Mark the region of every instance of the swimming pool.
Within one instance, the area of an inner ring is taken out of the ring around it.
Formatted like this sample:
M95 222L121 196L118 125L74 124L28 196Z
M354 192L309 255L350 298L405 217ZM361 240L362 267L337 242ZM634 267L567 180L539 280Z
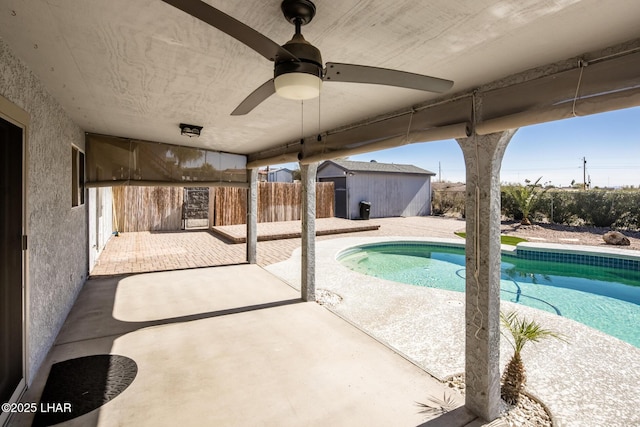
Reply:
M554 252L550 250L524 246L510 253L503 253L501 263L501 299L554 313L577 321L625 341L640 348L640 256L618 258L608 254L583 253L579 251ZM368 244L350 248L338 254L337 259L345 266L360 273L398 282L459 292L465 292L465 258L463 246L452 244L434 244L410 241Z

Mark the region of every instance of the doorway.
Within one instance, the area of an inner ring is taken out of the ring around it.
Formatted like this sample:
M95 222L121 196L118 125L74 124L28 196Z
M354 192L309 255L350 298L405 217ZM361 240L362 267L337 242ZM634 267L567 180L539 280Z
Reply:
M318 179L322 182L333 182L334 184L335 197L334 202L334 216L338 218L348 218L347 205L347 192L346 177L324 178L325 177Z
M25 383L23 338L24 334L23 267L23 250L26 244L23 238L23 143L23 129L0 117L0 402L4 403L16 399L22 391ZM0 423L6 419L7 414L0 414Z

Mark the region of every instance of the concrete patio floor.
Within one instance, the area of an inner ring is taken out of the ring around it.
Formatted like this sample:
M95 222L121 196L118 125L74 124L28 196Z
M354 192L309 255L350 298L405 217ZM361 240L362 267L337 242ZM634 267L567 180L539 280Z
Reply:
M298 343L307 338L310 349L339 369L348 359L333 359L335 342L353 339L339 331L346 321L335 317L336 313L394 348L391 353L398 351L438 378L463 371L461 295L433 295L409 285L384 283L371 277L361 283L335 264L335 253L341 247L370 239L401 237L455 238L453 233L464 229L464 221L437 217L377 218L378 230L317 237L317 286L340 294L344 301L330 313L318 306L299 302L299 293L290 289L299 283L299 238L258 242L258 263L290 285L268 286L254 294L257 283L275 278L254 273L258 266L237 265L220 268L194 268L244 263L245 245L226 242L207 231L127 233L110 240L39 375L25 399L36 402L52 363L83 355L111 352L127 354L165 373L142 371L132 386L123 393L151 393L152 398L183 405L189 397L204 395L207 402L219 394L208 375L221 375L215 379L239 376L237 388L231 388L243 417L219 425L246 425L247 414L257 414L265 404L264 419L255 416L249 424L283 425L282 419L270 418L273 403L266 399L252 406L242 401L244 386L249 397L253 395L251 381L275 381L271 374L248 378L240 366L210 368L206 363L209 356L225 360L221 351L227 346L233 358L247 364L247 375L254 375L270 363L274 350L262 346L266 338L257 333L257 344L239 339L251 325L263 325L283 343ZM526 354L532 391L549 406L562 426L604 425L633 425L640 420L630 403L638 393L638 349L564 318L557 319L524 307L518 307L542 322L560 322L558 330L571 331L571 346L556 341L543 344L553 347L553 362L549 364L548 352ZM281 379L291 386L295 398L287 397L290 392L276 392L313 414L317 405L327 406L326 396L316 396L312 369L306 372L293 355L285 352L295 364L290 373L285 368L290 361L279 361ZM130 404L114 399L101 409L65 425L141 425L122 417L131 408L167 412L166 408L135 396ZM464 426L470 416L462 407L449 415L428 422L427 426ZM203 370L205 391L179 380L175 391L188 397L173 397L171 371L194 379ZM345 402L383 406L393 403L355 388L357 396L348 396ZM394 304L404 308L383 322L377 313L393 308ZM365 350L347 345L346 349L369 365ZM417 406L411 406L409 425L420 425ZM186 404L192 413L204 409L202 402ZM270 356L269 362L249 357L259 351ZM274 394L262 383L256 390L270 396ZM153 274L121 275L127 273L174 270ZM292 424L302 419L285 411L281 415L293 418ZM214 346L203 346L201 337L206 336ZM192 363L192 357L197 369L189 372L185 366ZM283 334L273 324L292 329ZM320 425L310 418L301 425ZM341 325L335 333L330 325L337 321ZM217 327L237 326L226 333ZM473 420L469 426L483 425L482 420ZM18 425L31 425L27 416ZM319 326L328 313L332 320ZM300 400L302 393L308 393L310 400ZM250 325L235 325L237 318ZM430 397L432 389L420 389ZM441 387L434 394L441 400ZM448 321L433 323L434 317ZM511 354L508 348L503 348L503 355ZM192 425L189 417L181 424ZM395 421L384 425L401 425ZM174 347L182 350L173 355ZM243 345L250 354L243 354Z
M100 354L116 354L132 358L139 367L134 382L118 396L100 408L62 424L66 426L234 426L256 425L273 426L475 426L483 424L462 406L438 418L421 412L418 403L428 403L431 398L442 399L446 387L417 366L336 315L315 303L300 302L299 292L257 265L230 266L90 279L81 292L52 349L22 402L38 402L52 364L77 357ZM11 426L30 426L33 414L25 414L12 420Z

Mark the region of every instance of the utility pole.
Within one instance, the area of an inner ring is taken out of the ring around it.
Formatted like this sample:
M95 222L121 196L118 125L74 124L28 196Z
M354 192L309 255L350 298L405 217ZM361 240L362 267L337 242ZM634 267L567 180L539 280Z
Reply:
M587 186L586 175L586 166L587 160L586 162L586 157L583 157L583 190L586 190Z
M441 169L441 163L439 160L439 171L438 175L439 179L439 182L442 182Z

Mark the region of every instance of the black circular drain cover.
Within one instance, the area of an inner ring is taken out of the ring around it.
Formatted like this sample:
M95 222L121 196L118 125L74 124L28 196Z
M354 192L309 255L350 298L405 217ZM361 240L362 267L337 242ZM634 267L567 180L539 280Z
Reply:
M70 420L100 407L116 397L132 383L137 374L137 364L131 359L123 356L106 354L82 357L53 364L40 400L33 424L34 427L47 426Z

